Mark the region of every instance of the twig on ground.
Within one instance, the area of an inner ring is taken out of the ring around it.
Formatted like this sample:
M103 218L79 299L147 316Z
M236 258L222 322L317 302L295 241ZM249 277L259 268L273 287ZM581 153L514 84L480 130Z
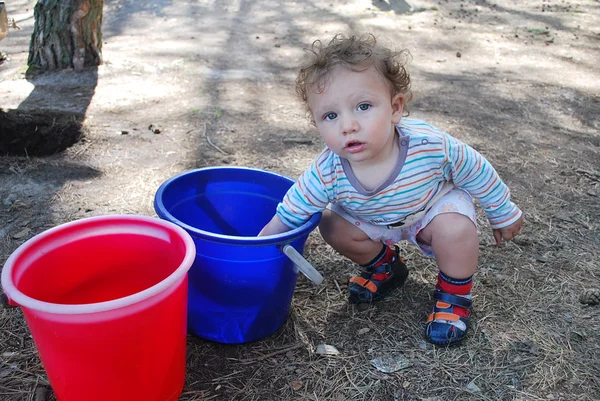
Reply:
M590 171L582 169L576 169L575 171L578 173L583 175L590 179L594 180L595 181L600 181L600 173L594 171Z
M333 280L335 284L340 295L343 295L343 293L341 289L339 284L338 283L336 279Z
M360 389L350 377L350 376L346 367L344 367L344 371L347 378L351 385L361 394L365 393L364 392L364 391Z
M261 361L280 354L285 353L289 351L304 347L306 345L303 343L298 343L291 346L272 352L271 353L262 355L258 357L249 359L241 360L238 362L241 364L247 364L256 362Z
M207 124L205 121L204 126L204 134L206 138L208 143L214 148L220 152L226 155L230 155L229 153L223 150L219 147L213 143L208 133L207 128Z
M35 390L35 392L33 401L46 401L47 397L47 387L42 385L38 385Z

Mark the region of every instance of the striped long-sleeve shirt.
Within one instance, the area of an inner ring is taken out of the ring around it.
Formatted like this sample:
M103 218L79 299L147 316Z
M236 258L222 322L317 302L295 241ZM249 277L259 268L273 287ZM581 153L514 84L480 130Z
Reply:
M403 119L396 127L399 138L400 156L393 171L385 182L373 190L365 190L355 176L347 160L340 157L326 147L290 189L276 209L281 221L292 228L300 226L314 214L324 210L330 202L340 205L350 214L373 224L385 226L411 220L411 216L428 209L439 193L451 183L456 187L462 188L479 201L489 220L492 228L496 229L508 226L517 221L523 213L510 201L510 192L490 163L474 149L437 128L415 119Z

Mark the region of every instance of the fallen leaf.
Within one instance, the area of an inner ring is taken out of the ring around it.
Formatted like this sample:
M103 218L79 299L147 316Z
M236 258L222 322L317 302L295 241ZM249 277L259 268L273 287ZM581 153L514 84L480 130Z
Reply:
M334 346L326 344L321 344L317 345L316 353L320 355L339 355L340 353Z
M386 355L387 356L377 357L369 362L378 370L384 373L391 373L410 367L411 365L410 361L405 357L401 355L394 356Z

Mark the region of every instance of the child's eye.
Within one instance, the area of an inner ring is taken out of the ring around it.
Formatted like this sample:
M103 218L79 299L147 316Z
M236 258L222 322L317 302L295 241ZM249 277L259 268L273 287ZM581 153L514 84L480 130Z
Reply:
M368 109L372 106L370 104L366 103L361 103L360 105L359 103L358 110L363 111L369 110Z
M328 120L329 121L333 120L337 118L337 114L333 112L329 113L328 112L325 116L324 114L324 120Z

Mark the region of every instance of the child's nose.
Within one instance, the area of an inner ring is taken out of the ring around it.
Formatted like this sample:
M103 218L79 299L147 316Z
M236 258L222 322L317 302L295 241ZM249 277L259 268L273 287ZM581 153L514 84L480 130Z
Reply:
M359 125L357 120L352 116L343 119L342 131L344 135L356 132L359 130Z

